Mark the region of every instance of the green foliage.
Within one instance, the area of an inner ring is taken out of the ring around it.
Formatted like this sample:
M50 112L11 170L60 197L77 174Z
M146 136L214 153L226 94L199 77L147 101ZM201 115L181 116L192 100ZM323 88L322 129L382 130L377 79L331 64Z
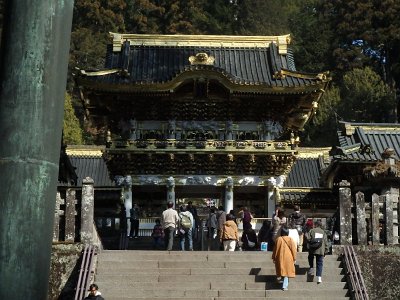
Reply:
M237 20L235 24L235 33L239 35L280 35L289 33L289 23L288 25L289 16L298 10L303 0L256 0L237 0Z
M318 109L310 122L306 126L304 131L302 135L302 146L327 146L335 144L337 138L336 134L337 126L337 122L339 117L336 111L339 104L341 103L340 90L337 86L332 85L323 95L319 102Z
M72 104L71 96L67 93L65 97L64 109L63 132L63 143L65 144L76 145L83 144L83 133L78 119L75 114Z
M210 34L232 35L235 21L235 17L237 6L227 0L216 0L214 1L205 1L203 8L204 14L204 18L198 20L198 25L200 30L205 33Z
M159 20L161 17L164 9L160 6L153 0L140 0L136 1L127 1L127 6L124 13L125 23L127 32L133 33L137 33L150 34L160 33L160 28Z
M86 69L100 69L104 68L104 63L106 46L110 41L109 32L124 32L125 28L123 12L126 6L125 0L75 0L71 39L69 67L69 74L75 72L75 68ZM69 86L73 85L71 76L69 79Z
M333 69L335 64L333 57L333 42L335 39L335 33L318 12L321 0L304 0L301 8L290 15L289 24L293 39L292 47L296 60L295 60L297 69L307 72L319 72Z
M340 104L338 108L338 113L346 120L358 122L389 122L394 121L393 119L395 104L394 96L389 86L383 82L380 76L369 67L366 67L362 69L355 69L348 72L343 76L343 85L341 92L343 101Z
M358 1L356 0L325 0L323 4L321 12L329 23L331 27L335 29L337 36L336 48L334 52L337 64L337 69L344 71L350 70L354 68L361 68L367 65L373 68L377 72L381 74L384 81L390 85L392 89L400 87L400 17L400 1L386 0L377 1L373 0Z

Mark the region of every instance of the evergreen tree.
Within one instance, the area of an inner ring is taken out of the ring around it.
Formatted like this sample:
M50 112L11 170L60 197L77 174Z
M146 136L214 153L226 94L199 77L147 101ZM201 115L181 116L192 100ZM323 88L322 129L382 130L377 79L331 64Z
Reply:
M333 53L335 40L335 33L323 17L319 12L319 8L321 4L321 0L304 0L301 8L297 11L291 14L289 20L289 25L292 36L292 51L293 49L297 69L306 72L319 72L329 70L334 70L335 64L333 57Z
M337 139L336 133L338 121L340 117L337 112L338 106L341 102L340 89L336 86L332 84L332 85L323 95L319 103L316 113L312 118L310 122L307 123L303 132L301 135L301 140L302 146L327 146L334 145Z
M66 92L65 99L64 108L63 131L63 143L65 144L76 145L83 144L83 133L78 119L75 114L72 104L72 100L70 95Z
M366 65L371 67L380 74L386 83L395 91L399 94L400 82L400 21L399 17L400 11L400 1L384 0L379 1L371 0L360 1L354 0L327 0L323 2L323 15L330 23L335 30L338 38L337 48L334 52L336 59L338 69L345 71L351 70L353 68L361 68ZM397 106L400 106L400 102L397 98Z
M235 0L237 3L237 20L235 24L235 32L239 35L280 35L289 33L289 16L298 10L303 0L295 0L297 1L289 0Z
M362 69L357 68L346 73L343 77L343 86L341 90L341 98L344 100L339 104L338 113L346 120L358 122L393 122L394 108L394 98L390 87L381 79L380 75L375 72L369 67L366 67Z

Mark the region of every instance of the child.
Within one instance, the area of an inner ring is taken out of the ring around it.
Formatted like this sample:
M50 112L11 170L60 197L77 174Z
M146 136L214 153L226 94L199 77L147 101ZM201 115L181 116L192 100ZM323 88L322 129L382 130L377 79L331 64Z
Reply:
M159 246L163 247L162 242L164 238L164 231L162 227L159 219L156 219L155 221L156 223L153 229L151 237L152 235L153 239L153 247L155 250Z

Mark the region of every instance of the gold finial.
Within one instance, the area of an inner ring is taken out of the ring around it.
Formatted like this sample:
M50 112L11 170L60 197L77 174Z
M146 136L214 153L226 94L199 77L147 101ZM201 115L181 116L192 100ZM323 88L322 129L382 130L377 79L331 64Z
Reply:
M215 58L211 56L207 56L209 55L206 53L198 53L194 56L190 56L189 58L189 62L193 65L201 64L206 65L213 65L215 60Z

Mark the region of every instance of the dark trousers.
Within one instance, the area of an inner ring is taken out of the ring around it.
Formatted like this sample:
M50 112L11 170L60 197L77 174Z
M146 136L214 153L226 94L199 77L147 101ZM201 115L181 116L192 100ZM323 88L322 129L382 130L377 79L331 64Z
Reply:
M137 219L131 219L131 236L133 236L138 237L139 231L139 220Z
M175 228L173 227L168 227L164 229L165 239L165 245L167 246L166 250L171 251L173 247L173 243Z
M319 255L310 253L308 255L308 260L310 268L313 268L314 266L314 255L316 258L316 276L322 276L323 265L323 261L324 257L323 255Z

